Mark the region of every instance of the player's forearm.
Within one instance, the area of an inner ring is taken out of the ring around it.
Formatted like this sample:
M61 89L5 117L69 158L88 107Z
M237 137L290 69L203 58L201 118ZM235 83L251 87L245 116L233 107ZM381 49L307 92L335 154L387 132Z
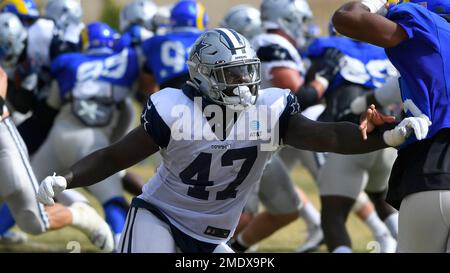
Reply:
M67 188L71 188L84 187L92 185L97 183L118 172L122 170L117 161L110 157L113 155L111 155L106 148L106 149L99 150L91 154L78 162L70 168L69 172L64 175L67 181Z
M292 146L299 149L320 152L329 152L345 154L356 154L365 153L381 149L387 147L382 136L383 129L379 129L369 135L367 140L364 141L358 125L348 122L335 122L333 123L313 121L301 115L291 117L286 134L283 140L285 144Z
M336 11L333 17L333 23L337 31L343 35L362 41L363 41L386 48L394 47L407 38L406 34L402 27L384 17L370 12L368 8L359 2L351 2L346 4Z
M331 144L330 151L335 153L346 154L357 154L366 153L378 150L389 147L383 139L383 135L384 129L379 129L372 133L368 136L367 140L364 140L361 135L361 133L358 126L352 123L348 122L340 122L332 124L333 128L331 137Z
M97 183L114 174L120 171L128 168L136 164L151 155L157 152L160 149L148 135L141 125L132 131L126 136L119 141L103 149L97 151L89 155L72 166L69 172L63 176L67 179L68 188L82 187L91 185Z

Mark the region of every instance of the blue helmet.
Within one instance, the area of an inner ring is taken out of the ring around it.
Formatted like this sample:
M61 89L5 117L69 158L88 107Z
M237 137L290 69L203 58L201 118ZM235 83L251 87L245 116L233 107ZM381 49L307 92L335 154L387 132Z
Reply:
M208 17L202 4L197 2L194 0L181 0L173 7L171 11L170 22L171 27L192 27L196 28L200 30L204 30L208 22Z
M5 0L0 2L0 12L9 12L15 14L21 20L24 25L30 25L39 18L40 14L36 2L33 0Z
M115 44L120 36L116 31L107 24L102 22L94 22L89 24L88 24L81 34L82 38L82 46L83 50L100 49L114 49Z
M446 0L400 0L399 3L407 3L407 2L419 4L425 7L429 10L438 14L442 16L450 19L450 1Z

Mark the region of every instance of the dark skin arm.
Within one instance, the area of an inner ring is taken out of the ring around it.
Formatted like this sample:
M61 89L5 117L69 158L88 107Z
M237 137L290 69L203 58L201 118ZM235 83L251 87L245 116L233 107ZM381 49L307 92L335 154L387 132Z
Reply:
M120 171L136 164L151 155L159 151L159 148L147 133L142 126L139 126L122 139L119 141L103 149L97 151L91 154L79 161L70 168L69 172L64 175L68 184L67 188L83 187L95 184Z
M286 135L284 139L284 143L299 149L321 152L330 152L344 154L358 154L370 152L388 147L382 137L382 131L373 132L374 128L385 123L391 123L395 121L394 117L380 115L373 106L366 114L362 116L362 126L358 126L349 122L318 122L309 119L300 114L295 115L290 118ZM368 138L367 132L372 132Z
M407 34L401 26L394 22L380 15L370 13L368 8L359 2L349 2L336 11L332 19L336 30L343 35L362 41L366 42L385 48L395 47L396 46L408 38Z

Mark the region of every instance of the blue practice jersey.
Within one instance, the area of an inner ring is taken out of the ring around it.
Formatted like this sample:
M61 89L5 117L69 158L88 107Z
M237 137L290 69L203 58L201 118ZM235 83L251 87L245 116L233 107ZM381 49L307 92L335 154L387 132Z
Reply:
M327 49L332 48L338 49L345 55L346 63L328 88L327 92L334 90L346 82L357 84L369 89L374 89L382 86L386 81L387 77L396 75L396 72L389 60L383 48L366 43L356 41L346 37L329 37L325 38L317 38L309 47L306 54L310 59L323 57Z
M120 52L108 54L90 54L76 53L64 54L60 56L52 62L52 75L58 81L61 98L66 99L69 93L77 92L77 96L86 97L96 97L111 96L115 94L99 94L96 92L110 92L111 88L101 88L105 86L116 86L131 90L132 86L135 82L139 74L139 68L137 56L135 50L131 48L126 48Z
M449 109L450 95L450 24L438 15L417 4L404 3L391 8L388 14L388 18L402 26L408 35L408 39L404 41L395 47L386 49L388 56L401 75L400 84L403 102L408 99L412 100L422 113L429 117L432 122L429 133L427 137L431 138L440 130L444 128L450 128L450 107ZM415 136L411 136L407 141L404 146L416 141ZM409 111L408 115L413 115Z
M175 31L164 35L157 35L144 42L143 47L142 45L143 52L146 58L145 69L155 77L156 81L160 86L168 83L172 79L188 74L188 67L187 62L190 49L203 32L197 31Z

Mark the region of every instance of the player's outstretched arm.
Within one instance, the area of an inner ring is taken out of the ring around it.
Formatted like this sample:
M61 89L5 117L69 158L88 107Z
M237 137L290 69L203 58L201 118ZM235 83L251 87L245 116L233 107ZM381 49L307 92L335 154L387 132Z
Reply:
M67 179L68 188L85 187L97 183L110 176L118 172L134 165L160 150L142 126L139 126L122 139L119 141L103 149L97 151L84 158L71 167L69 172L63 176Z
M363 41L386 48L394 47L403 41L407 39L407 34L401 26L394 22L380 15L375 14L376 10L372 10L367 6L360 2L353 1L343 5L341 8L336 11L333 17L333 23L337 31L341 34L358 40ZM385 5L387 1L379 0L364 0L368 3L374 2L375 4L384 2Z
M42 181L37 197L40 202L46 205L54 205L53 197L67 188L85 187L97 183L114 174L122 170L132 166L158 151L159 148L141 125L119 141L105 148L95 152L82 159L73 165L67 173L62 176L49 176Z
M389 147L384 141L382 132L373 132L365 141L362 136L360 128L355 124L348 122L337 122L333 123L313 121L300 114L298 114L291 117L288 126L286 134L284 138L284 143L299 149L323 152L329 152L345 154L356 154L365 153Z

